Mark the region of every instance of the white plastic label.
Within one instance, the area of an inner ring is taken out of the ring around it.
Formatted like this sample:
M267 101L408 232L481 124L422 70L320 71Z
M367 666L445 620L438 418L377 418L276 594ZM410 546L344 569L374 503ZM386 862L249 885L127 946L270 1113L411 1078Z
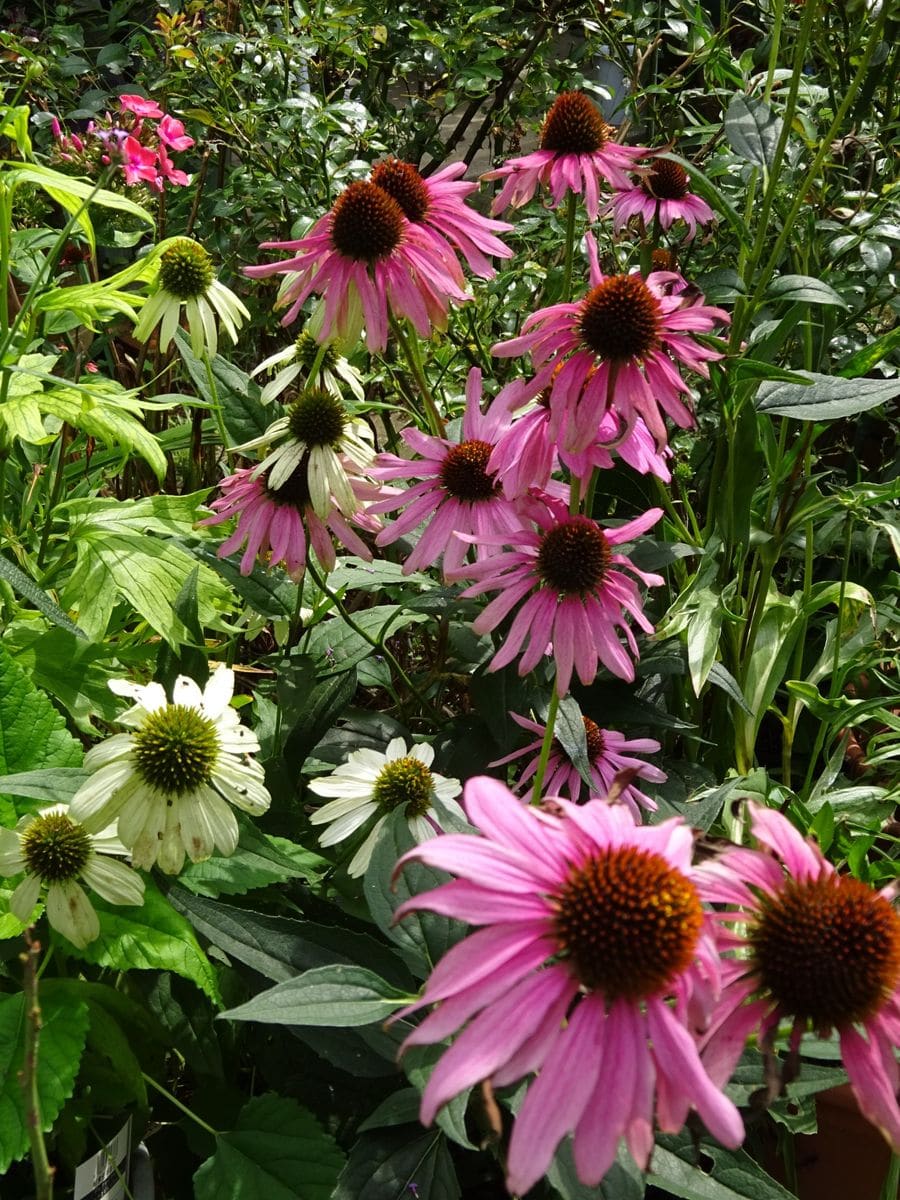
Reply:
M131 1129L131 1117L114 1138L103 1148L76 1168L73 1200L125 1200L130 1153Z

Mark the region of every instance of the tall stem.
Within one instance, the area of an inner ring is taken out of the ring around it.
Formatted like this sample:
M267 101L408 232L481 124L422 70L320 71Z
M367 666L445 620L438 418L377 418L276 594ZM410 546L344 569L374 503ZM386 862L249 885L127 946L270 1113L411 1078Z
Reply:
M534 779L531 804L538 804L541 799L541 792L554 738L555 725L560 699L555 681L549 704L545 731L539 759Z
M439 438L445 437L446 433L445 424L438 410L415 345L406 334L400 322L391 315L390 320L391 328L403 353L410 371L419 389L430 429L433 435Z
M52 1200L55 1168L50 1165L44 1138L38 1083L38 1060L41 1020L38 991L37 962L41 949L40 943L32 938L30 930L26 930L24 935L28 950L19 956L23 964L23 978L25 1009L25 1047L21 1083L24 1090L27 1128L35 1186L35 1200Z
M577 207L577 199L575 193L570 190L567 199L565 243L564 269L561 301L567 303L571 301Z
M217 386L210 361L208 347L204 345L202 359L205 368L208 386L211 398L211 406L218 430L223 449L229 454L228 437L224 422L224 417L218 392Z

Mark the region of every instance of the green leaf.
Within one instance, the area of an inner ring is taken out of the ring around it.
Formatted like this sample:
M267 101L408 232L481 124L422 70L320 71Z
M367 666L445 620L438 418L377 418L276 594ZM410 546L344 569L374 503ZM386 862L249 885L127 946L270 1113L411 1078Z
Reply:
M14 142L24 158L32 158L32 145L28 130L30 111L26 104L16 106L0 106L0 137L7 138Z
M744 1150L728 1151L716 1144L703 1140L704 1169L696 1165L698 1153L692 1136L688 1133L676 1135L658 1135L647 1181L684 1200L795 1200L794 1195L773 1179ZM708 1167L709 1159L713 1165Z
M232 855L225 857L216 855L202 862L189 864L179 875L179 883L193 892L210 897L240 894L278 882L299 878L314 881L330 865L317 854L289 841L264 834L249 820L239 816L240 832L238 847Z
M57 388L42 394L39 402L41 410L69 424L108 447L121 447L126 454L136 453L146 461L161 482L165 478L168 463L156 437L148 431L143 422L143 411L134 396L110 381L101 381L92 388Z
M229 956L269 979L280 982L294 978L303 971L340 962L346 963L365 962L385 978L401 987L409 987L411 979L395 952L369 935L335 926L259 913L189 894L179 884L170 889L169 898L173 905L188 918L200 933Z
M41 768L78 766L83 756L81 746L66 729L64 720L44 693L35 688L22 668L0 646L0 771L3 775L30 772Z
M459 1200L460 1190L444 1133L439 1130L430 1130L417 1137L410 1138L409 1128L402 1128L363 1133L352 1149L347 1164L338 1181L332 1200L410 1200L411 1196L419 1200Z
M628 1154L621 1148L616 1159L598 1187L588 1187L578 1179L572 1154L571 1139L567 1138L558 1148L547 1174L548 1183L566 1200L642 1200L645 1193L645 1185L642 1173Z
M450 947L467 933L467 925L447 917L425 911L410 912L399 924L393 925L393 913L400 904L413 896L432 889L449 880L449 875L419 863L408 863L392 883L392 877L398 858L416 844L401 808L390 814L381 831L365 876L364 893L372 917L381 930L399 947L404 959L417 978L425 978Z
M723 690L745 713L752 715L739 686L733 676L722 663L714 662L709 669L708 681Z
M223 1018L286 1025L306 1025L344 1028L382 1023L394 1012L410 1002L412 997L397 990L373 972L359 966L339 964L313 969L259 994L246 1003L219 1015Z
M290 1098L268 1094L251 1099L241 1111L234 1130L217 1135L215 1152L194 1175L194 1196L199 1200L329 1200L345 1159L334 1141L322 1128L314 1116Z
M752 164L765 169L771 166L783 123L764 100L737 93L732 99L725 115L724 131L727 139L735 152Z
M789 599L773 594L766 598L764 614L759 624L753 645L748 648L746 671L742 690L752 717L746 717L740 712L734 713L736 744L743 749L744 758L738 761L752 762L754 744L762 719L782 682L802 624L800 600L795 596Z
M180 977L169 972L164 972L155 977L146 997L146 1004L170 1038L174 1047L183 1057L194 1072L219 1079L224 1079L223 1063L213 1013L202 994Z
M211 360L211 368L216 390L216 396L211 392L205 364L192 353L189 336L182 330L177 330L175 337L176 345L184 361L195 387L211 409L215 407L217 395L226 429L233 447L264 435L272 416L260 402L261 388L247 374L218 354Z
M718 593L710 588L704 588L695 593L696 607L689 621L686 633L688 663L691 680L695 695L699 697L715 662L718 650L720 633L724 615Z
M846 301L831 287L822 280L810 276L789 274L775 278L770 284L767 293L768 299L783 300L791 303L800 302L843 307L849 307Z
M10 584L15 591L33 604L50 621L81 639L87 639L86 633L67 616L51 597L13 563L0 555L0 577Z
M806 373L811 381L810 387L784 383L763 383L760 387L756 403L757 411L809 421L825 421L848 417L885 403L900 394L900 379L850 379L813 373Z
M43 804L68 803L91 773L80 767L58 767L41 769L0 776L0 794L37 800Z
M89 1024L87 1004L82 1001L73 1003L70 998L55 998L49 993L41 998L41 1027L38 1060L38 1091L43 1131L51 1129L65 1101L71 1096L85 1044ZM29 1148L24 1093L19 1077L24 1062L26 1013L24 993L0 997L0 1174L5 1173L11 1163L22 1157Z
M560 700L555 727L555 733L566 754L578 771L582 779L592 791L595 787L591 774L591 765L588 755L585 727L580 707L572 697L566 697Z
M322 674L330 674L350 669L377 651L365 637L352 628L340 617L333 617L318 623L312 629L305 651L322 664ZM428 614L404 610L402 606L387 604L357 611L353 615L354 625L382 644L386 638L413 624L420 624L429 620Z
M53 937L61 942L69 954L95 964L120 971L139 970L170 970L194 982L218 1006L221 1002L216 972L200 947L188 921L173 908L148 877L145 881L145 899L142 907L114 905L100 899L91 897L100 921L100 936L83 949L77 949L54 930Z
M843 365L838 372L839 377L854 379L864 376L888 356L894 350L900 345L900 324L890 331L854 353Z

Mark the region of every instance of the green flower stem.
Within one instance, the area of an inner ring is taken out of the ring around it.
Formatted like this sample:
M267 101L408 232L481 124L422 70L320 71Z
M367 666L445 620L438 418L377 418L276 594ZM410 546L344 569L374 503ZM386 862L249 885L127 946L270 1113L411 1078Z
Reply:
M38 989L37 960L42 946L32 938L29 929L24 934L27 950L19 956L23 966L23 982L25 1009L25 1046L21 1083L24 1091L27 1129L35 1184L35 1200L52 1200L55 1168L50 1165L44 1136L38 1084L38 1060L41 1023Z
M895 1200L898 1194L898 1187L900 1187L900 1157L896 1153L892 1153L881 1191L879 1200Z
M548 709L545 732L533 784L531 804L535 805L541 802L541 792L554 738L554 733L560 698L554 681L554 685Z
M141 1072L144 1082L150 1085L185 1115L205 1131L214 1137L218 1138L219 1132L207 1123L152 1077L145 1072Z
M57 460L42 531L37 557L37 567L42 569L46 552L53 520L53 511L59 502L64 482L65 461L71 430L69 424L64 424L61 430L57 444Z
M436 406L418 351L417 341L408 337L399 321L391 315L390 326L402 350L410 371L420 391L429 427L433 435L443 439L446 435L445 424Z
M577 207L577 199L575 193L570 190L567 197L565 241L564 268L561 301L567 303L571 301Z
M229 454L233 453L228 444L228 438L221 403L210 360L208 347L204 344L202 359L206 372L207 382L212 400L211 407L217 426L223 449Z
M317 587L333 604L336 610L349 627L381 654L385 657L409 691L418 700L422 707L430 712L433 720L441 721L445 718L437 708L417 687L390 649L380 640L374 637L355 621L337 594L329 588L324 578L313 565L311 554L307 553L307 567Z

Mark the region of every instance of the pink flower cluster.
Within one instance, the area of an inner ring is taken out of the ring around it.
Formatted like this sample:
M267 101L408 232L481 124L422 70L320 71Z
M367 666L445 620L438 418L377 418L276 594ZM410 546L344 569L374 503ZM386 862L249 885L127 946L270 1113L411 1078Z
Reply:
M170 151L183 151L194 144L194 139L187 135L181 122L161 110L155 102L136 95L123 94L119 98L121 112L114 117L109 112L103 119L89 122L83 135L65 133L56 117L51 124L59 160L74 164L87 173L95 172L101 166L119 165L128 186L144 183L160 193L167 182L175 186L187 186L191 178L174 164Z

